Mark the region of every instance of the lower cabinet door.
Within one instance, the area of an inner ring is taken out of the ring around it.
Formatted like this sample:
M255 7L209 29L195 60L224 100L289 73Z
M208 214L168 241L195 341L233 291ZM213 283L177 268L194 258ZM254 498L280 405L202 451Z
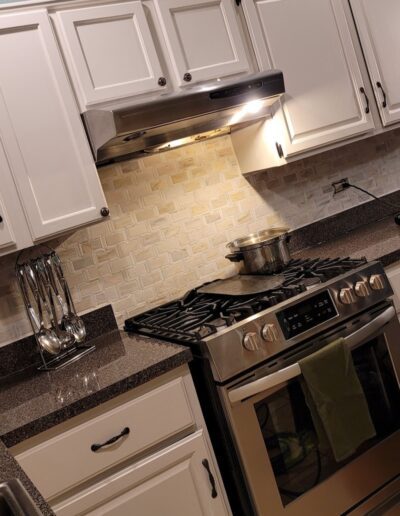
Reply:
M58 516L98 515L117 516L212 516L228 515L229 512L224 502L212 462L201 430L175 444L108 477L104 480L53 506L53 509Z

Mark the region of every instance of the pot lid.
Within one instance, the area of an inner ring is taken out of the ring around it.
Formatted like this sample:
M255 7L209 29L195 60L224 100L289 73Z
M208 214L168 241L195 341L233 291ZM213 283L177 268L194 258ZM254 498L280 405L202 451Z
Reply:
M289 230L289 228L281 227L275 227L264 230L259 231L237 239L227 244L227 247L231 249L241 249L247 247L256 245L267 242L280 237L286 234Z

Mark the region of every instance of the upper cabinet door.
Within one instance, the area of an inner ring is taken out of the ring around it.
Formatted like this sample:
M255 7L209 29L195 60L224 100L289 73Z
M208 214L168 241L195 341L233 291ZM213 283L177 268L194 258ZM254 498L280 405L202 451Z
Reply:
M56 12L56 24L60 34L62 48L83 110L95 104L145 93L164 90L166 83L142 5L140 1L126 3L103 5Z
M356 135L368 131L374 127L368 105L370 101L366 96L358 63L341 0L241 0L260 68L266 70L273 68L282 69L285 80L286 92L282 106L276 114L277 139L282 145L284 154L288 156Z
M374 90L383 124L387 125L400 121L400 63L398 58L400 51L400 33L399 29L400 13L400 2L396 0L351 0L351 5Z
M30 236L24 215L13 180L9 163L0 135L0 182L1 186L0 191L0 255L15 251L15 250L32 245L32 240ZM3 115L0 104L0 116Z
M0 83L0 130L21 202L34 240L41 239L101 218L100 209L106 203L77 107L61 59L46 11L39 10L30 12L0 16L0 60L1 64Z
M156 6L176 77L177 85L184 86L198 82L249 72L250 68L244 45L244 40L240 30L234 0L156 0Z

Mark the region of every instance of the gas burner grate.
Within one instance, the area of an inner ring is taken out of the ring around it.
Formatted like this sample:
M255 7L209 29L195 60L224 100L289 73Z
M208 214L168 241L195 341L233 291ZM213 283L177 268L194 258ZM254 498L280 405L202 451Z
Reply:
M126 320L125 325L126 330L177 342L186 343L198 342L207 337L242 320L304 292L311 286L328 280L366 263L366 259L353 259L347 258L305 259L291 260L283 272L284 280L279 287L257 294L234 296L230 296L218 294L200 293L197 289L192 289L179 299L148 311Z

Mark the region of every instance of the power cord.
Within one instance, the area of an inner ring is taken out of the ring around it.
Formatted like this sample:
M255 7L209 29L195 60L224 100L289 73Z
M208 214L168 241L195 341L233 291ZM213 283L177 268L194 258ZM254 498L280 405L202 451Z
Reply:
M378 201L382 204L391 209L393 209L397 212L394 217L394 220L397 225L400 225L400 206L394 204L383 199L378 197L365 189L351 183L346 179L338 181L331 184L334 189L334 195L335 195L348 188L353 188L362 192L368 195L372 198Z

